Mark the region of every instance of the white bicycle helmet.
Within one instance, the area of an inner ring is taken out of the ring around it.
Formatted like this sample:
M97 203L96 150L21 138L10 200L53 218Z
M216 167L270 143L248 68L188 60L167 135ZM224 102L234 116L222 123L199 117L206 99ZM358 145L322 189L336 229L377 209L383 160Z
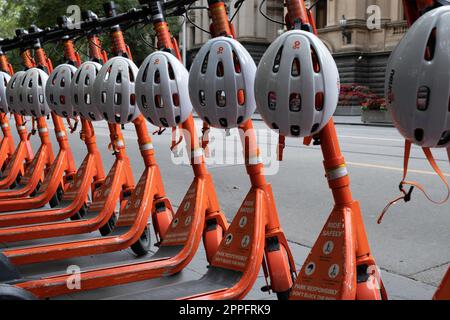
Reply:
M3 113L7 113L9 112L8 101L6 91L7 85L11 78L9 74L5 72L0 72L0 112Z
M129 59L122 57L114 57L107 62L101 69L96 78L94 84L94 97L93 101L101 111L105 120L111 123L124 124L131 122L137 118L140 114L139 110L136 103L135 86L135 81L138 71L137 66Z
M32 68L26 71L18 87L19 107L21 107L20 114L25 115L39 117L47 116L51 111L47 103L45 96L45 88L48 77L47 73L38 68Z
M6 92L6 96L8 101L8 105L11 112L17 114L21 114L20 110L22 109L19 99L19 86L22 81L24 76L26 72L24 71L19 71L14 73L7 85Z
M137 76L136 89L137 103L142 114L154 125L160 127L175 127L186 120L192 111L192 106L189 95L189 90L188 86L189 80L189 73L181 62L174 56L167 52L158 51L152 54L147 57L140 68Z
M450 48L450 7L444 6L429 12L417 20L393 52L389 60L386 73L385 93L388 108L397 128L406 139L422 147L450 147L450 141Z
M236 40L226 37L219 37L210 40L202 47L196 56L191 68L189 80L189 90L192 103L195 110L202 119L213 127L222 128L234 128L239 126L251 117L256 108L254 93L254 83L256 70L256 66L252 58L246 49Z
M100 63L89 61L84 63L79 67L74 76L70 86L71 100L74 110L81 114L83 117L92 121L99 121L104 120L102 112L93 101L94 82L98 73L99 73L102 67Z
M79 114L75 110L71 101L70 89L71 83L77 68L72 65L68 64L61 64L55 68L49 77L49 80L47 81L45 93L46 95L46 99L50 108L57 114L62 117L69 118L75 117Z
M330 120L336 109L339 100L340 80L336 64L330 52L317 36L309 32L297 30L293 30L285 33L276 39L268 49L262 58L257 71L255 83L255 93L258 109L263 119L270 128L277 130L284 136L297 137L304 137L316 134L322 130Z

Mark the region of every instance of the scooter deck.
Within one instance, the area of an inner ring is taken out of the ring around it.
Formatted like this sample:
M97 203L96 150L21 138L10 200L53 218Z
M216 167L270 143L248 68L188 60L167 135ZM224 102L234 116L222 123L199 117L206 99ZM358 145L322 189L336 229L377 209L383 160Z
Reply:
M95 155L87 155L81 166L79 168L76 175L63 196L60 204L51 209L47 208L43 208L32 210L20 211L16 211L0 214L0 227L18 227L26 225L39 224L63 220L71 217L81 209L88 196L89 190L95 174L95 170L93 166L95 159ZM0 230L0 242L11 242L16 240L9 241L6 237L11 230L8 231ZM26 229L20 229L25 233ZM29 240L34 238L23 238Z
M120 300L180 300L192 298L194 299L197 296L208 294L219 293L233 287L234 285L238 284L244 273L222 268L211 267L203 277L199 279L178 284L159 287L144 292L140 292L122 296L120 296Z

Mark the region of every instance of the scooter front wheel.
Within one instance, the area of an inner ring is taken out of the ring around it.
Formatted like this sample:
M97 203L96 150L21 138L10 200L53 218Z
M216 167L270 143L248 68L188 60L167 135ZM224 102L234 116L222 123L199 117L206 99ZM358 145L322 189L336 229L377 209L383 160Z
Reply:
M138 241L131 246L132 251L139 257L145 256L149 251L151 247L151 236L150 229L147 225L144 231Z

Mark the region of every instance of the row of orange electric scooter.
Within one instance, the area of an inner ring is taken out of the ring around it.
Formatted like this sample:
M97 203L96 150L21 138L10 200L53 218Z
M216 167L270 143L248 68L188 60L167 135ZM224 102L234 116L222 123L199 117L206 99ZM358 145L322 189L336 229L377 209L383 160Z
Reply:
M370 250L359 205L352 197L348 172L341 152L332 117L339 99L340 83L338 70L331 54L317 36L313 17L302 0L285 0L287 31L272 42L257 68L248 51L237 41L224 1L208 0L212 38L197 52L189 73L184 67L176 40L170 33L167 17L188 14L196 0L142 1L139 8L118 15L114 2L104 4L105 18L99 18L90 11L84 12L82 21L76 24L64 17L58 18L58 26L42 30L34 26L27 31L17 30L15 38L0 41L0 120L3 133L0 149L0 243L9 244L0 254L0 299L26 299L49 298L66 294L166 277L179 273L191 262L203 242L209 266L202 278L121 296L127 299L244 299L252 288L262 267L267 283L264 291L276 293L279 299L388 299L379 272ZM303 138L306 145L314 143L322 149L327 180L336 205L299 273L280 223L271 187L267 182L251 119L256 107L270 128L280 133L280 156L283 150L285 136ZM390 63L388 91L396 124L408 140L406 159L412 142L422 146L436 171L445 180L429 151L430 147L448 147L450 143L450 117L448 105L430 95L417 107L401 100L405 91L410 96L418 84L410 80L411 74L402 71L403 65L427 68L433 59L450 62L450 53L442 53L436 43L446 37L444 24L450 8L430 1L404 1L410 24L418 19L394 53ZM222 129L239 128L251 189L229 225L221 209L212 178L205 164L204 150L208 139L199 139L192 114L194 109L204 123L204 133L211 127ZM181 128L194 176L193 181L176 212L166 194L146 120L160 128L173 128L173 146L177 146L176 129ZM135 262L86 268L76 275L77 285L72 285L73 274L62 273L30 278L20 275L19 266L116 252L130 248L140 258ZM155 28L158 50L149 55L139 68L133 63L131 53L123 38L126 27L149 23ZM127 153L121 126L133 123L145 170L136 184ZM114 164L106 175L92 124L97 121L107 121ZM72 134L81 123L80 138L88 152L80 166L76 167L63 119L67 119ZM47 43L62 43L65 62L54 69L42 46ZM6 53L18 48L25 70L13 72ZM89 60L83 63L73 43L84 37L88 40ZM450 280L448 275L435 295L435 299L450 299ZM109 33L113 56L109 59L99 40L99 34ZM54 155L47 122L51 118L60 151ZM15 146L7 113L13 115L20 142ZM41 147L34 152L29 137L38 132ZM419 112L436 121L430 124L418 117L400 116ZM151 255L150 225L154 228L156 253ZM407 164L400 199L408 200L412 193L404 191ZM78 235L80 240L62 242L57 238ZM424 39L426 45L419 51L410 48ZM42 240L40 245L23 246L24 241ZM450 76L440 81L450 87ZM32 131L28 133L27 122L32 122ZM432 8L423 18L418 14Z

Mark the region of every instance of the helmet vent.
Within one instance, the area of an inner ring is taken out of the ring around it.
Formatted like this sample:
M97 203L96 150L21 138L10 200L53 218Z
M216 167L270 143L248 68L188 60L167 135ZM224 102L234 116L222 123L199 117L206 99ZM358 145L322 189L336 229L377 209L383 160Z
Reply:
M88 114L91 119L94 120L96 119L95 115L91 112L88 113Z
M206 102L205 104L206 98L205 91L201 90L199 92L199 97L200 103L202 106L206 106Z
M144 109L147 109L148 107L147 100L145 95L142 95L141 98L141 102Z
M16 85L17 79L18 78L15 78L12 83L11 85L11 89L14 89Z
M54 103L54 98L53 94L50 94L50 102L53 103Z
M179 116L177 116L175 117L175 121L178 125L180 123L181 119L181 117Z
M450 130L444 132L443 133L440 140L439 139L438 146L444 146L450 142Z
M226 128L228 127L228 123L227 119L223 118L222 118L218 120L220 121L219 122L222 127Z
M429 87L423 86L421 86L418 91L417 96L417 109L420 111L425 111L427 110L429 106L430 96L430 91Z
M148 72L149 66L149 64L147 64L144 70L142 77L142 81L145 82L147 81Z
M237 124L239 125L244 121L244 117L243 116L239 116L237 120Z
M60 104L63 105L65 105L65 96L61 95L59 101L60 99Z
M160 118L160 120L161 124L165 127L169 127L167 120L168 119L163 118Z
M275 92L269 92L268 97L268 103L269 109L273 111L276 110L277 104L277 97Z
M283 50L284 47L282 45L278 51L275 58L273 67L272 69L274 73L278 73L278 72L280 68L281 61Z
M42 86L42 79L40 75L38 75L38 86Z
M28 88L32 88L33 86L33 79L30 79L28 83Z
M301 72L300 69L300 62L298 58L295 58L293 61L292 65L291 72L292 77L299 77Z
M112 68L110 65L106 72L104 79L104 81L108 81L110 77Z
M118 72L116 78L116 82L117 84L121 84L122 82L122 73L120 72Z
M415 130L414 135L415 138L418 142L422 142L424 138L424 130L419 128Z
M181 106L180 105L180 99L178 94L176 93L175 92L172 96L172 100L174 105L177 107Z
M135 94L131 94L130 97L130 105L133 105L133 107L136 103L136 98Z
M315 109L318 111L322 111L324 107L324 93L322 92L317 92L315 96Z
M131 67L128 68L129 77L129 81L133 83L135 82L135 77L133 71Z
M157 108L161 108L163 107L162 103L162 99L160 95L156 95L155 98L155 105Z
M122 103L122 97L121 93L116 92L114 95L114 104L117 105L121 105Z
M300 94L298 93L293 93L290 95L289 102L289 107L291 112L300 112L302 108L302 99Z
M78 105L78 94L74 94L74 103Z
M202 74L205 74L207 70L209 58L210 52L208 52L205 56L205 57L202 64L201 71Z
M238 103L240 106L244 106L246 101L245 96L245 91L243 89L239 89L241 90L238 90L237 95L237 99Z
M233 60L235 71L238 74L240 74L242 71L240 62L237 55L235 51L233 51Z
M175 80L175 74L172 66L169 62L168 64L168 69L169 77L171 80Z
M108 116L106 112L103 113L104 119L108 121Z
M6 78L3 78L4 85L6 88L7 84Z
M40 94L38 98L39 103L43 104L44 102L44 95L42 94Z
M55 85L56 84L56 80L58 73L55 73L55 74L52 79L52 85Z
M27 98L28 103L31 103L29 104L33 103L33 98L32 94L29 94Z
M25 84L26 78L24 75L21 85L24 86Z
M106 100L107 96L105 91L104 90L101 94L101 101L104 105L106 102Z
M90 77L87 75L85 79L85 85L88 86L90 85Z
M294 136L300 136L301 131L300 126L294 125L295 126L291 126L291 135Z
M319 73L321 71L321 67L319 61L317 53L314 47L312 45L311 47L311 55L313 66L314 71L317 73Z
M224 75L224 66L222 61L219 61L217 65L216 76L222 78Z
M86 93L84 99L86 104L89 105L91 104L91 95L88 93ZM103 92L102 94L102 101L103 99ZM101 101L104 103L106 102Z
M77 76L75 80L75 84L78 84L81 76L81 72L79 72L78 71Z
M437 29L435 28L433 28L428 39L424 57L426 61L431 61L434 59L436 47L436 37Z
M218 90L216 93L216 103L218 107L225 107L226 105L226 94L224 90Z
M319 128L320 124L319 123L315 123L317 124L314 124L311 130L311 133L315 133Z
M62 78L60 82L60 87L65 87L65 78Z
M157 69L154 75L154 83L156 84L160 84L161 77L160 76L160 71L158 70Z

